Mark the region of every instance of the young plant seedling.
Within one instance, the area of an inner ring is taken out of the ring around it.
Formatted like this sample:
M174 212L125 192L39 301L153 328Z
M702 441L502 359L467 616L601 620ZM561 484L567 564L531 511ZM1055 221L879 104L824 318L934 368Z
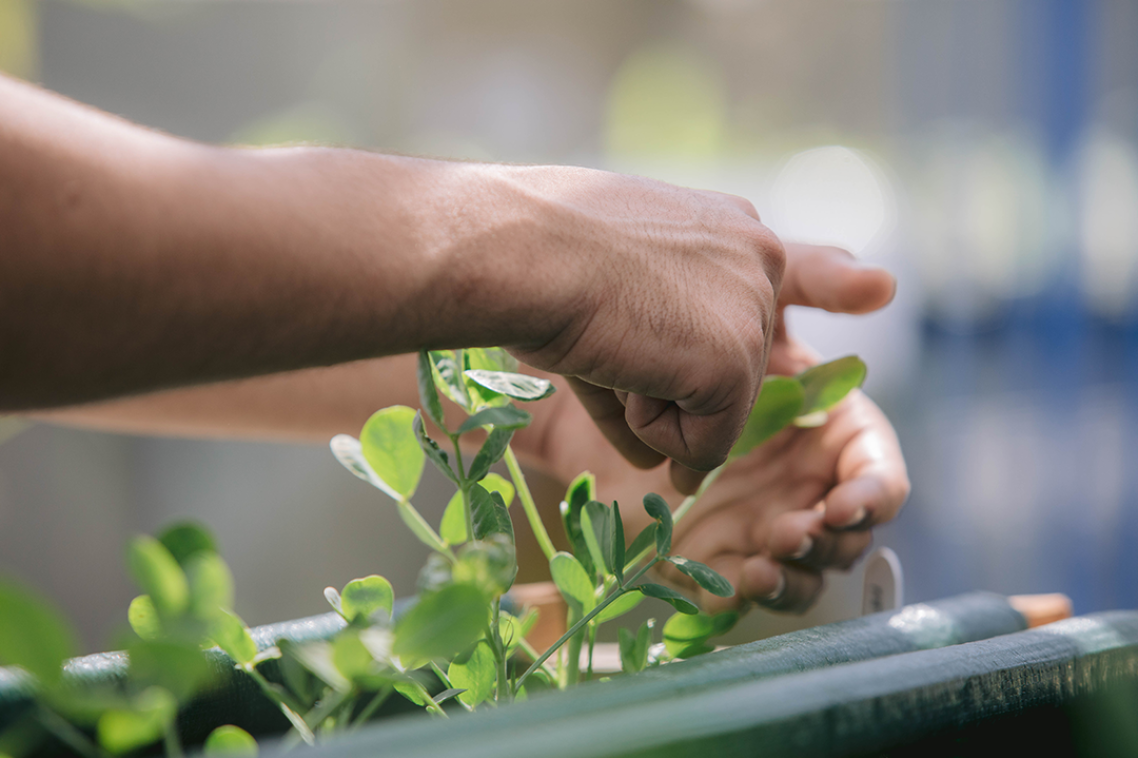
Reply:
M661 496L649 492L641 503L652 522L628 543L620 505L599 500L594 477L586 471L570 484L559 512L570 550L555 550L509 442L515 432L530 423L532 416L512 403L542 400L555 390L547 380L517 373L517 362L502 349L484 348L420 353L418 370L421 411L399 405L378 411L365 424L358 439L340 434L331 441L332 454L353 474L391 497L405 525L432 551L420 574L418 600L395 621L393 588L385 578L372 574L324 592L345 625L331 640L299 644L286 640L261 650L233 609L233 581L211 535L197 524L177 524L155 538L139 536L128 545L128 566L143 593L131 602L127 617L137 637L129 646L129 671L123 687L81 693L66 684L61 667L75 649L74 634L57 612L22 589L0 585L0 663L21 667L36 695L36 721L70 749L90 758L131 753L162 741L168 756L182 756L177 727L178 710L211 684L218 647L236 669L249 676L292 725L286 742L314 742L359 728L395 693L444 718L448 700L467 711L527 697L527 688L565 688L592 676L592 654L599 627L631 611L645 597L660 599L677 611L662 627L663 644L653 644L655 621L619 631L620 658L626 673L711 651L711 640L730 629L738 616L732 612L709 616L676 590L643 579L652 568L666 561L714 596L731 597L735 588L711 567L672 553L672 531L725 467L711 471L698 491L673 512ZM827 412L865 379L865 364L851 356L809 369L796 377L769 377L726 466L791 425L806 427L824 423ZM525 639L538 617L533 610L519 619L502 609L501 599L513 584L518 568L509 506L519 500L568 607L567 632L545 652L534 650ZM412 503L428 459L456 488L436 531ZM214 729L203 746L207 755L256 755L257 741L234 725ZM440 393L465 411L467 418L453 431L446 425ZM281 683L270 682L257 668L267 660L278 660ZM474 433L486 435L467 464L461 441ZM442 445L427 431L425 416L441 434ZM510 479L489 470L502 459Z

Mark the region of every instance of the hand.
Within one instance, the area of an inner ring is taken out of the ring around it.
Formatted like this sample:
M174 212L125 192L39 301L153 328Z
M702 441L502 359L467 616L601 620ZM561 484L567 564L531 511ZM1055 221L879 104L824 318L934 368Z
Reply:
M803 611L812 604L821 588L824 569L847 569L871 544L870 528L894 517L908 495L909 483L896 436L884 415L863 393L855 392L831 412L827 424L813 429L789 428L728 468L676 529L674 552L708 564L728 578L738 591L732 599L701 595L704 608L715 611L752 601L781 610ZM622 502L628 535L635 535L647 520L639 503L646 492L658 492L675 508L682 498L663 467L639 472L613 454L580 405L568 396L553 396L561 399L550 407L551 418L540 418L533 450L562 479L590 469L597 477L600 498ZM846 253L830 248L789 245L785 283L778 307L799 304L857 313L881 307L893 297L893 278L879 269L860 266ZM780 325L771 355L772 373L794 373L818 361L810 349L791 338ZM683 584L687 578L673 571L668 577Z
M755 400L774 333L774 304L783 269L783 248L746 200L718 193L684 189L645 179L582 169L490 167L540 202L542 227L558 260L547 269L561 271L555 289L574 294L567 312L562 299L544 307L571 313L535 346L512 344L512 352L531 366L569 376L569 384L611 445L636 467L654 467L669 457L688 467L706 472L724 461Z

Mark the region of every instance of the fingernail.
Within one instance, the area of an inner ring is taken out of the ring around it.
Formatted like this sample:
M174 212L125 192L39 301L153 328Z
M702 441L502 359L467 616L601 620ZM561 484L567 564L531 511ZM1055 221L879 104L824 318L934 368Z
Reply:
M814 543L813 539L809 535L805 535L800 543L797 550L790 556L790 560L799 560L804 558L809 554L813 547Z
M785 574L780 571L778 583L775 590L761 599L767 602L773 602L779 600L786 588L786 581Z
M850 519L846 522L838 525L837 528L846 529L856 527L866 520L867 516L866 508L860 506Z

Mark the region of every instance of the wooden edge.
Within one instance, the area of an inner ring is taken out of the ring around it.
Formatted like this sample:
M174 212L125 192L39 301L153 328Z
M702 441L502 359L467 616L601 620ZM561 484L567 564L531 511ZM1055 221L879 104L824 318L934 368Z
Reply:
M1027 620L1028 628L1033 628L1072 617L1073 613L1072 603L1069 597L1060 593L1017 595L1007 597L1009 604Z

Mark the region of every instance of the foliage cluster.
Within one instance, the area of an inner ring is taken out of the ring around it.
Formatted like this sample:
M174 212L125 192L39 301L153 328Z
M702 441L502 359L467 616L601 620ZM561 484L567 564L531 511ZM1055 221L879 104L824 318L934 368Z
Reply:
M421 411L398 405L378 411L365 424L358 439L341 434L330 441L333 454L350 472L390 496L409 530L432 551L419 576L417 602L396 619L391 583L374 574L325 591L327 600L344 621L344 628L330 640L300 644L286 640L260 650L245 625L232 611L234 582L211 537L201 526L180 523L155 538L140 536L131 541L127 556L131 573L144 593L132 602L127 616L136 636L128 645L129 671L125 685L93 691L74 688L61 667L74 650L72 632L54 610L22 590L0 585L0 662L21 667L37 696L36 712L0 740L0 753L20 754L34 746L36 730L47 730L81 755L127 754L164 739L167 755L181 755L176 719L180 707L212 686L221 665L232 665L251 678L292 724L287 740L312 744L319 738L357 729L391 696L404 697L438 716L447 716L445 706L473 710L525 698L537 690L562 689L591 678L597 629L629 612L648 596L673 607L657 644L654 621L618 630L621 665L627 673L713 650L712 639L731 628L737 614L705 615L681 593L644 578L655 565L666 561L710 593L728 598L735 591L729 582L709 567L671 552L673 526L694 505L724 467L710 473L701 488L674 512L658 494L646 494L642 503L652 522L628 542L619 504L599 501L594 476L584 472L569 487L559 513L570 551L555 550L510 444L514 432L530 423L531 415L513 404L545 399L555 390L548 381L518 373L514 358L497 348L421 352L418 370ZM864 380L865 366L857 357L846 357L791 377L769 377L727 466L790 424L812 425L824 422L826 411ZM549 572L568 605L567 632L546 651L535 650L525 638L537 619L536 610L512 615L501 604L518 571L510 507L517 499L549 563ZM429 459L456 487L437 529L411 503ZM206 753L256 753L254 738L232 725L218 728L206 741ZM445 422L442 396L464 409L467 418L453 431ZM466 464L461 438L477 434L485 437ZM277 661L280 682L269 681L257 668L269 659ZM443 446L430 435L425 417L445 439ZM502 459L509 478L490 471Z

